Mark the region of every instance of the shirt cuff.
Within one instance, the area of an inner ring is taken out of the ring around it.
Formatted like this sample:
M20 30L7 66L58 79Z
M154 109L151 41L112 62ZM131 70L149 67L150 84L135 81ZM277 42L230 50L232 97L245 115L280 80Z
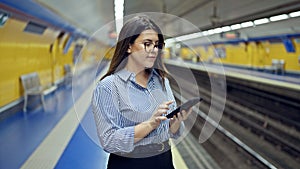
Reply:
M169 132L170 138L177 139L183 134L184 130L185 127L183 122L181 122L180 126L176 133L172 133L170 129L169 128Z
M112 153L128 153L134 150L134 126L130 126L132 127L121 128L115 131L112 137L103 137L102 140L102 148L103 148L105 152Z
M126 153L133 151L134 147L134 126L130 126L132 127L128 127L120 129L119 128L118 134L116 136L118 140L119 146L117 146L120 153L121 152L128 152Z

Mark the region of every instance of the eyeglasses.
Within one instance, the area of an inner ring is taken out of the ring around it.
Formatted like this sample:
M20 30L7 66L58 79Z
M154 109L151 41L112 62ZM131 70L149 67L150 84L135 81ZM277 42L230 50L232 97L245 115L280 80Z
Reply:
M159 49L157 50L162 50L164 46L164 43L157 43L157 44L150 42L143 42L145 43L140 43L144 45L145 52L147 53L151 53L154 49L155 48Z

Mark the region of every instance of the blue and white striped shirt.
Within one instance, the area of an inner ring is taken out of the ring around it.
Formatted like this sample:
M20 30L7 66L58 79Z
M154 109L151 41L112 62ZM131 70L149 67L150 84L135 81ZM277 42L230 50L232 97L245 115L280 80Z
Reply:
M176 108L176 103L167 78L164 79L165 83L165 90L162 85L162 79L155 70L152 70L146 88L143 87L136 83L135 74L124 69L121 70L111 75L98 82L93 94L92 106L98 134L102 148L107 152L113 153L116 152L129 152L133 151L134 147L140 145L144 145L152 143L158 143L163 142L169 139L169 137L174 138L178 138L182 133L184 128L183 123L178 131L174 136L169 129L169 120L162 121L159 127L150 133L140 141L134 144L134 126L149 119L159 105L166 101L173 100L175 101L169 107L170 109L168 113Z

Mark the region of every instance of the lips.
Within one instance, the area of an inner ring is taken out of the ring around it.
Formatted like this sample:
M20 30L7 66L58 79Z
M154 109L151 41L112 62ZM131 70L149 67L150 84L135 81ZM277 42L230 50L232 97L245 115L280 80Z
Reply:
M147 56L147 58L156 58L156 56Z

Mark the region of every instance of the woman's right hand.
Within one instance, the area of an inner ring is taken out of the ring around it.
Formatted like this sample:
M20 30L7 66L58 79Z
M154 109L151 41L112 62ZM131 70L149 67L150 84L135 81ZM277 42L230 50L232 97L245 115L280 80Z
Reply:
M166 114L169 109L169 105L175 101L166 101L168 102L164 102L158 106L158 107L151 117L148 121L150 125L153 129L155 129L160 125L161 121L166 120L167 120L167 117L161 115Z
M143 122L135 126L134 131L135 135L134 136L134 143L138 142L139 141L148 135L148 134L159 126L162 120L166 120L168 118L164 116L161 115L168 113L167 112L169 109L169 105L174 102L172 101L167 101L158 106L158 107L154 113L152 115L150 119Z

